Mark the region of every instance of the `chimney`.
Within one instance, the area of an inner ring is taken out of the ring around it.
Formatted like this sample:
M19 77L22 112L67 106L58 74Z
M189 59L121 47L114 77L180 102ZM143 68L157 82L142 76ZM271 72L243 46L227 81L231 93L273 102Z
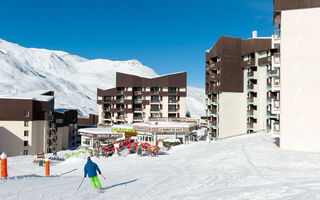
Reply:
M252 38L257 38L257 31L253 31L252 34Z

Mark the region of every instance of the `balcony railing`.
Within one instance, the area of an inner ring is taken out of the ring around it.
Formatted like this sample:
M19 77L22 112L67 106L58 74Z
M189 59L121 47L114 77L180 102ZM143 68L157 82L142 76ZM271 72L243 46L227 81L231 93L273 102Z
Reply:
M150 110L153 111L160 111L160 108L152 108L152 106Z
M254 85L252 84L250 85L248 85L247 88L248 91L253 91L254 89Z
M108 107L104 108L104 111L108 111L106 112L111 111L111 107Z
M274 63L276 64L280 64L281 62L280 53L274 53Z
M142 108L134 108L134 111L142 111L144 109Z
M152 96L153 95L155 95L159 94L159 91L151 91Z
M254 111L252 110L248 110L247 113L247 117L253 117L254 115Z
M171 108L171 110L169 107L168 112L177 112L179 110L177 108L173 109L175 108Z
M125 119L125 116L123 115L119 115L121 116L117 116L116 119L121 119L121 120Z
M170 94L176 94L177 92L178 91L170 90L167 92Z
M270 77L278 77L279 75L279 70L271 70L267 72L267 76Z
M269 111L267 111L267 117L273 119L277 119L277 115L275 114L273 114Z
M123 94L124 92L124 90L117 90L117 94Z
M134 103L142 103L142 99L136 99L135 98Z
M125 108L123 107L117 107L116 109L117 111L121 111Z
M247 123L247 129L250 130L254 130L254 124L252 123Z
M116 99L117 102L124 102L124 99Z
M168 102L171 103L177 103L177 100L173 99L169 99Z
M254 77L254 72L248 72L247 75L248 80L249 79L253 79Z
M142 120L144 118L141 116L134 116L133 119L136 120Z
M247 98L247 104L254 104L254 98Z
M142 93L142 91L134 91L134 94L137 95L141 95Z

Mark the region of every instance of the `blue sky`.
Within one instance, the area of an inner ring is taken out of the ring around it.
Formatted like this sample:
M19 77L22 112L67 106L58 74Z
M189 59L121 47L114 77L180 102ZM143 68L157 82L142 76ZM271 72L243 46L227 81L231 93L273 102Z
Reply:
M152 68L159 74L163 74L181 71L188 71L188 85L204 88L204 74L205 50L210 48L221 35L246 38L251 37L252 30L258 30L258 36L269 36L273 33L272 20L272 0L231 0L227 1L221 0L85 0L53 0L49 1L39 0L0 0L0 38L23 46L66 51L89 59L102 58L113 60L124 60L135 59Z

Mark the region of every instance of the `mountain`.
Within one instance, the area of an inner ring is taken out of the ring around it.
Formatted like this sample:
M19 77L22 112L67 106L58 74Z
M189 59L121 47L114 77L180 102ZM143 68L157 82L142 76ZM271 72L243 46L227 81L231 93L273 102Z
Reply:
M27 48L0 39L0 95L10 95L14 96L39 90L54 90L56 98L55 103L55 108L70 108L79 109L79 116L86 116L90 113L97 113L98 107L96 100L96 94L97 88L106 89L115 86L115 82L116 72L119 72L152 78L159 76L154 70L142 64L137 60L119 61L113 61L105 59L97 59L91 60L87 59L61 51L55 51L43 49ZM188 87L187 94L187 111L189 111L192 117L199 117L204 114L205 107L204 102L205 97L203 89L192 87Z

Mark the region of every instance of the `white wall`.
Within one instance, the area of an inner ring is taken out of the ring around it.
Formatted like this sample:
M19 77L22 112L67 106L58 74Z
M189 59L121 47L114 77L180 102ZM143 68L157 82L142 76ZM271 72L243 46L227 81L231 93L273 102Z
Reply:
M280 118L281 124L280 128L281 138L281 148L290 150L309 151L315 151L320 152L320 128L319 124L320 106L320 42L320 8L313 8L311 9L303 9L299 10L283 11L281 17L281 107L281 114Z
M245 93L238 93L224 92L220 94L219 95L219 138L224 138L247 133L247 97L246 99L247 94Z

